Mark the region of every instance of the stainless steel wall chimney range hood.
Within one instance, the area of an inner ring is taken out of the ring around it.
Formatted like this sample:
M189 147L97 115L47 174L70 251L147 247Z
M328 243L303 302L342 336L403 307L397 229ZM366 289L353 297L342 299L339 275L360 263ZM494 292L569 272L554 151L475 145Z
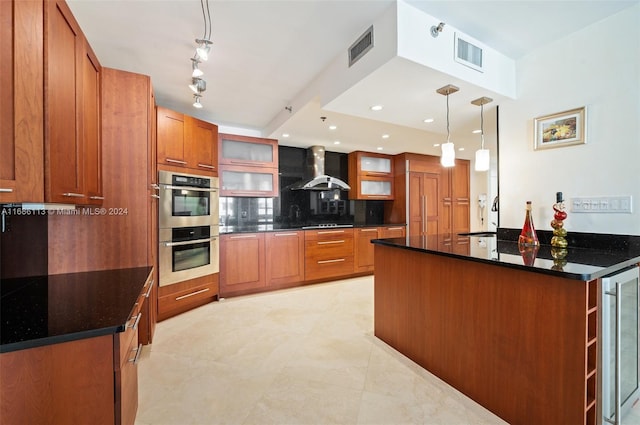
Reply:
M315 191L336 190L350 190L350 186L346 183L338 178L326 175L325 172L325 151L324 147L315 145L307 149L307 177L291 186L291 190L311 190Z

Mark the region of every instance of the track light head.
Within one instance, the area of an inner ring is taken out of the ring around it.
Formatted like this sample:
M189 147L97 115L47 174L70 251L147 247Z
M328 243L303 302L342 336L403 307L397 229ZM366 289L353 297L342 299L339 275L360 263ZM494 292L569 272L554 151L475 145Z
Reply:
M192 77L200 77L204 74L202 70L199 69L199 65L201 62L196 58L191 58L192 64Z
M435 26L435 25L431 27L430 31L433 38L437 38L440 32L442 32L445 25L445 23L444 22L440 22L439 25Z
M199 94L205 91L206 91L206 81L198 77L193 77L192 79L192 83L188 86L194 93Z
M199 45L196 49L196 57L204 61L207 61L210 50L210 45L213 43L209 40L205 39L197 39L195 40L198 45Z
M198 94L194 94L195 102L194 100L193 107L200 109L204 106L200 103L200 100L202 96Z

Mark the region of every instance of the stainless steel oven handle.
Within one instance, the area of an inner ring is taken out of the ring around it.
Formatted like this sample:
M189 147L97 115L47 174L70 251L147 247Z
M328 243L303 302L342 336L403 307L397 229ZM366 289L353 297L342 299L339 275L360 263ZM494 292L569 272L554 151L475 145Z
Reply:
M178 246L193 244L200 243L208 242L216 240L219 237L215 237L200 239L193 240L174 242L162 242L163 245L167 247Z
M163 184L160 185L166 190L188 190L193 191L212 192L216 192L219 190L216 188L203 188L187 186L178 186Z

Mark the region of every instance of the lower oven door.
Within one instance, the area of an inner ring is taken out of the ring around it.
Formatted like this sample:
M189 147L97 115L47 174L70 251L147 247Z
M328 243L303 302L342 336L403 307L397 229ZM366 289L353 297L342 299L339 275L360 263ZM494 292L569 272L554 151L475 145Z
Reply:
M215 226L198 226L181 228L165 229L159 229L159 285L162 286L176 283L212 274L219 272L219 241L217 233L213 233Z

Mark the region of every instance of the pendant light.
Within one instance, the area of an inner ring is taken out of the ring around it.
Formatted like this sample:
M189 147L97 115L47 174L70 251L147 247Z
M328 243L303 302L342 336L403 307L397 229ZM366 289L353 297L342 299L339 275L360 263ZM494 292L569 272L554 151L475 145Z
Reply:
M490 154L489 150L484 148L484 139L483 116L483 109L484 105L490 103L493 99L486 97L481 97L470 102L473 104L481 107L481 148L476 151L475 160L475 171L481 172L488 171L490 167Z
M447 141L441 145L442 152L441 155L441 165L444 167L451 167L455 165L455 151L454 144L450 140L449 112L449 99L448 101L449 94L459 91L459 88L453 85L447 85L437 90L437 93L441 94L446 96L446 109L447 131Z

